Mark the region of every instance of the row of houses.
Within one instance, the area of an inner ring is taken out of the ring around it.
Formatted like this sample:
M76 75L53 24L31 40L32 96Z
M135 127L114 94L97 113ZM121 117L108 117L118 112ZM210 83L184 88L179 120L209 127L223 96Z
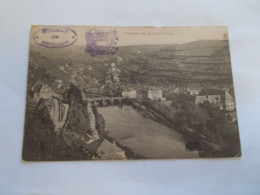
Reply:
M152 101L166 101L166 99L162 94L162 90L156 88L152 88L148 90L144 90L128 89L123 91L122 94L123 97L132 98L144 99L148 99Z
M228 89L221 89L203 88L198 94L197 91L193 91L191 95L192 96L194 97L194 104L197 105L203 104L206 101L214 105L219 107L221 111L222 110L231 111L235 109L235 102L233 97ZM161 89L155 88L151 88L147 90L137 90L133 88L129 88L129 89L123 91L122 93L122 97L123 97L146 100L165 102L168 102L164 96L163 98L163 93ZM41 98L43 99L47 99L52 96L54 95L54 93L48 85L40 81L38 81L32 86L31 90L33 95L33 99L38 102ZM55 81L59 84L63 83L61 82L63 81Z
M228 89L222 89L224 90L219 89L203 88L199 95L196 95L195 102L196 105L202 104L206 101L219 107L221 109L219 110L233 111L235 108L235 101Z
M228 89L217 89L205 88L200 91L196 89L191 89L187 88L187 91L189 91L195 105L199 105L204 103L206 101L216 106L221 110L231 111L235 109L235 103L234 99L230 93ZM166 101L166 99L163 95L162 90L161 90L157 88L152 88L148 90L137 90L133 88L132 88L125 90L121 93L123 97L141 99L143 100L148 99L152 101L169 102L171 101Z

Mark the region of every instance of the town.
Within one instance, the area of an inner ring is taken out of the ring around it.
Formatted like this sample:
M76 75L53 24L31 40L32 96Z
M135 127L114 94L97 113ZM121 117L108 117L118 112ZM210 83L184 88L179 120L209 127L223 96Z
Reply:
M60 79L56 79L54 85L56 90L39 80L31 87L31 92L33 100L37 103L37 109L40 110L47 107L47 111L54 125L54 132L59 135L62 135L66 143L71 146L75 145L78 147L92 159L125 159L127 158L123 149L113 139L110 143L108 136L104 136L107 132L104 128L102 133L96 126L98 120L98 115L93 113L93 107L99 107L117 105L128 102L140 110L142 110L145 117L150 117L156 120L163 118L167 120L177 123L185 122L182 128L183 133L198 135L198 130L194 129L199 121L195 119L183 120L185 117L180 117L180 113L185 114L190 114L191 110L205 107L207 105L209 110L215 108L215 113L209 113L213 115L219 112L223 113L231 124L236 122L235 105L232 90L226 86L222 88L183 87L165 86L161 87L145 85L129 85L120 82L120 74L121 70L117 68L116 63L112 63L108 69L106 85L101 87L96 79L91 83L92 87L91 89L87 83L85 83L81 73L81 68L78 73L74 71L71 76L71 83L69 87L63 85L64 81ZM86 104L85 111L87 118L85 126L80 130L74 130L68 126L73 120L73 113L75 104L81 105ZM211 135L208 131L207 133L200 131L200 137L206 137ZM200 146L188 146L192 150L202 150ZM107 94L107 87L112 91L116 91L116 94ZM68 71L65 67L61 66L58 71ZM203 129L206 128L204 123Z
M89 160L93 159L106 160L144 159L165 158L185 158L239 156L240 149L234 93L228 50L225 41L206 41L188 43L185 47L191 50L179 58L176 51L181 53L183 45L163 46L131 46L122 48L115 56L99 56L94 58L80 53L74 57L60 58L60 54L53 54L44 50L36 51L32 50L30 54L27 95L24 150L23 155L24 159L33 160ZM204 51L206 47L213 53L201 57L199 52ZM195 44L202 44L198 50L193 50ZM74 47L76 52L82 47ZM224 53L219 53L221 47ZM192 56L189 52L193 52Z

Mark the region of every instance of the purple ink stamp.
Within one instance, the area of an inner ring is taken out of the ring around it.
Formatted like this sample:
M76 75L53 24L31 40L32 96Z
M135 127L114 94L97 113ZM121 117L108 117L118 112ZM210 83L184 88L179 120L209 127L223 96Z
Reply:
M75 43L77 39L77 33L73 30L69 28L63 27L46 27L36 31L33 35L33 39L35 43L41 46L49 48L61 48L69 46Z
M87 42L86 45L85 52L89 53L91 56L102 55L114 55L118 50L117 41L118 43L119 39L117 35L117 31L115 30L109 31L111 32L106 32L100 31L94 28L93 28L85 33L85 37Z

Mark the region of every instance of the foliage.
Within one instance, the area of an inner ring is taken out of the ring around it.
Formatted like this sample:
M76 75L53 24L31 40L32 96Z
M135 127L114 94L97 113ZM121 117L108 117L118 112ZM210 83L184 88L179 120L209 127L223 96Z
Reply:
M48 113L45 109L38 111L30 109L27 109L26 113L25 128L24 136L23 157L24 160L60 160L64 158L64 151L68 151L65 143L62 138L55 134L54 129L54 125Z

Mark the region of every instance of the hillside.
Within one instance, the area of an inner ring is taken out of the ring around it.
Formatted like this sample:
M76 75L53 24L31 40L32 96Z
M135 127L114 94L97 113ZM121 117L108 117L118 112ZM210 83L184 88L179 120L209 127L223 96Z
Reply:
M139 83L143 83L151 85L179 83L205 83L203 84L216 83L220 84L223 83L228 84L232 83L232 79L229 52L228 41L195 41L190 43L171 45L152 45L126 46L120 47L118 52L113 56L98 56L92 57L84 51L84 46L72 46L60 49L50 49L41 47L31 46L29 65L29 74L28 78L29 84L35 82L35 80L40 79L51 85L55 79L69 80L71 73L74 71L82 70L82 75L88 78L96 78L101 84L105 83L106 74L108 70L108 65L113 62L116 62L121 70L120 79L122 82ZM59 66L64 66L66 63L68 67L65 72L59 71Z
M124 48L125 51L120 50L118 54L123 56L127 53L125 65L123 69L131 73L136 78L137 82L162 82L166 84L171 82L178 83L178 82L185 83L222 82L229 83L232 81L231 68L229 54L228 41L198 41L190 43L166 46L158 46L156 50L154 45L149 49L149 45L145 51L144 46L140 48L136 47L136 52L131 54L125 52L128 50L133 51L131 47Z
M42 53L35 51L30 51L29 57L28 72L28 86L26 86L30 89L33 84L38 80L40 80L49 85L49 86L53 86L55 79L61 79L65 81L69 79L69 73L67 72L61 71L59 70L59 66L64 65L64 61L54 60L48 57L48 55L43 55Z

